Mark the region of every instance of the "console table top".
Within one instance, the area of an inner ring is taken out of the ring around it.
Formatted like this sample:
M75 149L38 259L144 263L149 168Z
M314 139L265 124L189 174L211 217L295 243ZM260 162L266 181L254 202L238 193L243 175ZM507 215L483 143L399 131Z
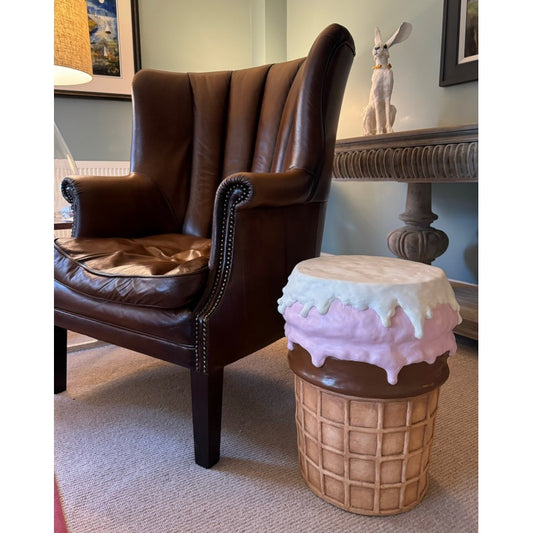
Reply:
M398 181L426 183L437 182L478 182L478 126L475 124L458 126L423 129L370 136L366 136L337 140L336 144L333 171L333 179L344 180L377 181Z

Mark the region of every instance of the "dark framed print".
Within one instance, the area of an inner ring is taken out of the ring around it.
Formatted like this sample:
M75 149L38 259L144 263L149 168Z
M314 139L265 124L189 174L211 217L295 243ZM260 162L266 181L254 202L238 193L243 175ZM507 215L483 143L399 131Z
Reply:
M91 82L82 85L64 86L54 91L54 95L118 99L131 100L131 84L134 73L141 68L138 10L138 0L86 0L89 23L89 31L93 69L93 78Z
M439 86L448 86L478 80L478 0L444 0L443 28L442 35L441 62Z

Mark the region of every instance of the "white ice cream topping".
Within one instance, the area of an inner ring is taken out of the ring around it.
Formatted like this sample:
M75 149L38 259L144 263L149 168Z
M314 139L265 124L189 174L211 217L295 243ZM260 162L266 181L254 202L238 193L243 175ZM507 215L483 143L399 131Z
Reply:
M397 306L401 307L409 318L414 328L416 338L422 339L424 320L432 317L432 311L438 304L448 304L458 315L459 324L461 320L459 313L460 307L456 300L453 290L445 274L440 268L395 258L351 255L347 256L331 255L307 260L296 265L289 277L282 296L278 301L278 310L282 315L286 308L297 302L303 305L301 316L306 317L312 307L316 308L321 315L327 313L332 302L336 299L359 310L372 309L377 313L384 327L390 327L390 322Z

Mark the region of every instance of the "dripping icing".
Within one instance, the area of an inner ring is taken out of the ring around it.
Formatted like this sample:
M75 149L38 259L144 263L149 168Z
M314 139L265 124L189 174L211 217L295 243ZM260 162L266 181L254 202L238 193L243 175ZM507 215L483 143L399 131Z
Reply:
M282 315L286 308L298 301L303 307L300 315L305 318L313 307L322 315L326 314L335 300L361 311L371 309L377 313L384 327L390 327L391 321L397 307L401 307L413 325L416 339L422 339L424 321L431 318L435 307L442 304L448 304L457 314L458 324L462 320L459 313L459 307L452 288L443 271L436 267L394 258L363 256L322 256L299 263L293 270L278 302L278 310Z

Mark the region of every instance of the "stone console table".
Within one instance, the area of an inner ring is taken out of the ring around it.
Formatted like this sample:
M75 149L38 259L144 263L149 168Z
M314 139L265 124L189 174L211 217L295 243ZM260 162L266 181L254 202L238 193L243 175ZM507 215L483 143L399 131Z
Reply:
M387 238L389 249L398 257L430 264L448 248L448 237L444 232L430 226L439 217L431 211L431 183L455 183L478 182L478 125L462 126L426 129L338 140L336 144L333 173L334 179L360 181L393 181L408 183L405 213L398 216L406 225L391 232ZM461 291L469 293L467 299L472 312L467 324L469 337L477 339L477 288L469 290L465 289L465 284L460 284Z

